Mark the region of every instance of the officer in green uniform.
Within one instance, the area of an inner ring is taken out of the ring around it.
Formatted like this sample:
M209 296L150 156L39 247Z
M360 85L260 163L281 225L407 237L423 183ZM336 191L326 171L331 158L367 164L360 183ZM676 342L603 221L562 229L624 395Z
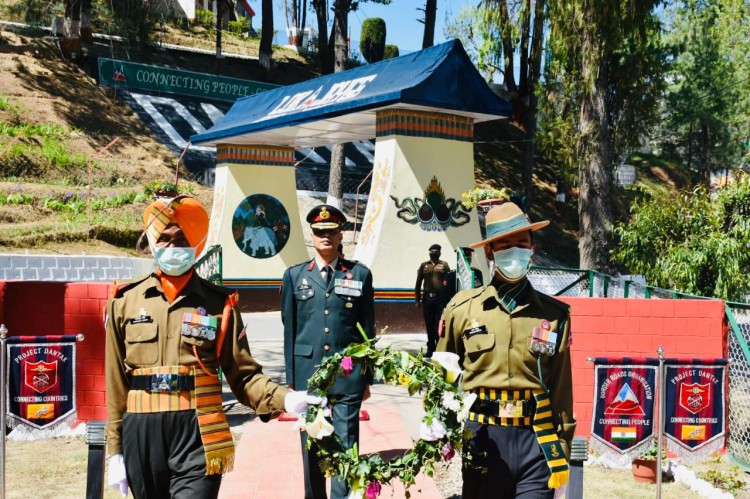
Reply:
M374 337L374 293L370 269L358 262L344 259L339 253L338 247L343 237L341 230L346 220L342 212L333 206L319 205L310 211L306 219L312 229L312 239L315 249L315 258L288 268L283 276L281 296L281 309L284 326L284 349L287 381L296 390L306 390L309 378L314 374L325 357L332 355L353 343L363 343L363 338L357 327L358 322L369 338ZM350 449L359 439L359 412L363 399L369 398L369 386L372 377L356 369L347 377L338 379L328 395L332 403L332 415L334 431ZM325 479L318 463L318 458L314 445L309 453L306 449L307 434L303 432L301 437L306 498L327 498ZM347 498L350 492L345 482L333 478L331 485L331 498Z
M451 267L448 263L439 259L441 254L441 246L435 243L429 247L429 260L421 263L418 269L414 292L415 298L415 306L422 308L427 334L427 350L425 356L430 358L434 351L438 340L438 329L440 318L444 305L443 286Z
M459 291L445 308L438 350L457 353L462 361L464 390L478 394L466 424L472 435L465 441L464 452L469 457L463 470L463 498L553 498L555 489L564 485L568 477L567 459L576 424L573 417L569 308L564 303L534 290L526 277L532 258L532 233L550 222L530 223L526 215L511 201L491 209L487 215L487 238L470 246L484 249L489 265L492 282L483 288Z
M108 419L106 430L108 453L108 484L126 497L129 486L135 498L187 497L217 498L222 474L232 469L234 450L232 436L222 409L222 388L217 373L220 366L237 400L251 407L265 420L285 410L298 413L306 411L308 402L323 403L321 399L280 386L262 373L261 366L253 359L237 305L237 294L197 276L193 267L196 255L204 248L208 225L208 215L199 202L187 195L170 199L160 199L147 206L144 216L145 231L157 266L156 272L132 283L114 287L107 307L106 328L106 376Z

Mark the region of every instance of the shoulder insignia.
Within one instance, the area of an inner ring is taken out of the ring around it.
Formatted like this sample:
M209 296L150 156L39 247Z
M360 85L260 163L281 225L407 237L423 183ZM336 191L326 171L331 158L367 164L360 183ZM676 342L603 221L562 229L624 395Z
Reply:
M208 289L216 292L223 295L228 296L236 292L230 289L220 285L218 285L208 280L202 279L201 282Z
M543 301L552 305L562 310L564 313L569 314L570 312L570 306L566 303L546 294L534 290L539 298Z
M137 279L118 282L119 281L113 281L110 291L110 296L113 298L118 298L122 297L125 292L133 288L147 279L152 275L147 275Z
M369 268L358 260L350 260L342 259L341 261L343 265L347 266L349 269L353 269L357 267L361 268L369 272Z
M480 295L484 290L484 288L473 288L459 291L451 300L448 305L448 307L454 308L459 306Z

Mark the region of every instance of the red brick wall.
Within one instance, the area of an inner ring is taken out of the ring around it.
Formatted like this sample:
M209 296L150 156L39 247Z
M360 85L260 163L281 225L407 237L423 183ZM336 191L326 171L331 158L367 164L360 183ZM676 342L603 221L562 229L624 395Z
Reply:
M656 350L661 344L667 357L701 357L706 358L727 357L724 302L716 300L688 300L564 298L565 302L571 305L572 357L574 392L574 412L578 421L577 434L587 436L590 432L593 391L593 364L586 362L589 357L607 356L656 357ZM78 417L81 421L106 420L104 363L104 338L103 315L110 284L19 282L0 282L0 322L6 324L10 335L77 334L83 332L86 340L78 343L76 360Z
M586 361L590 357L658 357L656 351L659 346L663 347L667 358L715 358L727 356L724 302L719 300L686 300L589 298L561 298L571 306L572 361L574 392L574 413L578 422L576 435L588 436L591 429L591 418L594 389L594 377L593 364Z
M76 395L79 421L107 420L105 396L104 357L104 337L103 314L110 287L108 283L65 283L8 281L0 283L0 322L6 324L9 336L28 335L54 335L83 333L86 340L77 343L76 362Z

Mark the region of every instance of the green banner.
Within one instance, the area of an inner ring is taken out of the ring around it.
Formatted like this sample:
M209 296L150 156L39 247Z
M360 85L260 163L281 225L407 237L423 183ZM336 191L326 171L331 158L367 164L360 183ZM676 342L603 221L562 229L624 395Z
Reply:
M100 85L185 95L232 102L240 98L258 93L278 87L277 85L226 77L141 64L106 58L98 58Z

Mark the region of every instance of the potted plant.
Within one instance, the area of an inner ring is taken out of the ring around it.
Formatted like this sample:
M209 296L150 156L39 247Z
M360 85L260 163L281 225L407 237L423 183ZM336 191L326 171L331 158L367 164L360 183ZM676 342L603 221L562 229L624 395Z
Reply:
M632 460L631 469L636 482L647 483L657 483L658 455L658 447L654 442L649 449ZM667 459L665 450L662 447L662 463Z
M178 186L174 183L158 179L148 183L145 187L146 194L156 197L164 197L169 198L177 196L179 192Z
M477 187L469 191L462 193L462 200L461 202L465 209L470 210L476 206L483 207L486 211L492 206L510 200L510 191L506 188L497 189L490 187Z

